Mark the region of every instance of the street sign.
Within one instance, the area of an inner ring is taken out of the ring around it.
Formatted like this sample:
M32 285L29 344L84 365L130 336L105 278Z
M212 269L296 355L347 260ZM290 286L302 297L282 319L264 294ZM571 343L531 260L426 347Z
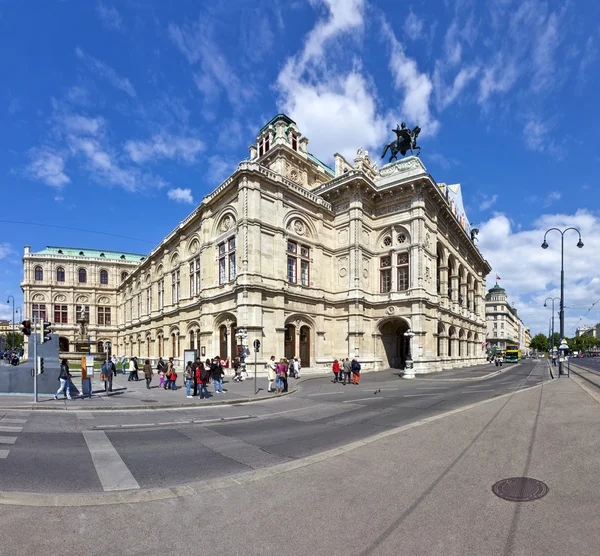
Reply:
M257 339L255 339L253 343L254 348L255 352L259 352L260 348L260 341Z

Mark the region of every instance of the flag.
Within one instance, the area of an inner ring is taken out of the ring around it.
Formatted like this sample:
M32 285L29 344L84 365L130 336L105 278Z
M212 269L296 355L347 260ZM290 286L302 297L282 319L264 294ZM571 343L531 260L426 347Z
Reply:
M501 279L496 273L496 280L501 280Z

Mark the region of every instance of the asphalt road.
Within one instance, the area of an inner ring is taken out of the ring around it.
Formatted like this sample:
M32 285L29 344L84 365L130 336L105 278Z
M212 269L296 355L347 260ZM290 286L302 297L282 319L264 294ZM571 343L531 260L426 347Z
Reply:
M306 457L399 426L470 404L533 386L551 379L546 362L524 361L493 377L483 380L446 380L434 377L411 380L400 379L390 371L364 375L360 385L337 385L324 378L305 381L295 395L251 404L149 411L50 413L27 411L0 413L0 492L85 493L133 490L171 486L224 477Z

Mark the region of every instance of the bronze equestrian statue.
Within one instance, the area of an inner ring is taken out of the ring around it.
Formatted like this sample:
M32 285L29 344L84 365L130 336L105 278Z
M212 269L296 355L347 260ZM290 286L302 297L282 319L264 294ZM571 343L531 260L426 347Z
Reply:
M416 142L421 129L418 125L412 130L409 129L403 121L400 127L399 125L394 131L397 135L397 139L391 143L386 145L382 154L381 158L384 158L388 149L392 152L388 162L392 162L393 158L397 160L397 154L400 153L403 157L410 149L411 155L415 155L414 151L417 151L416 155L419 156L421 148Z

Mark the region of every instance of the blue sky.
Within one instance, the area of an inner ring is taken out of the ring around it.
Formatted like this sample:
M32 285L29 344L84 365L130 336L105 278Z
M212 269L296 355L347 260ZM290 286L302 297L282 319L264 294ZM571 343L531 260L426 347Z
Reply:
M600 295L600 281L597 276L598 202L593 196L600 167L597 94L599 79L600 7L597 3L526 0L394 2L381 0L233 1L222 2L129 0L97 2L60 1L0 2L0 45L3 80L0 90L0 176L4 211L0 225L0 294L20 296L22 246L27 243L36 251L49 244L148 252L248 155L247 148L262 125L278 112L286 112L309 139L309 151L327 162L336 151L352 157L359 145L378 155L398 122L421 126L422 159L435 180L461 184L469 220L481 229L480 248L497 273L526 322L537 332L547 329L548 311L540 308L546 295L557 295L559 269L558 237L549 236L550 250L539 249L547 225L578 225L584 235L585 251L575 249L576 237L566 243L568 327L574 325ZM123 237L10 223L5 220L35 222L108 233ZM600 320L594 308L581 324ZM2 303L0 317L9 315Z

